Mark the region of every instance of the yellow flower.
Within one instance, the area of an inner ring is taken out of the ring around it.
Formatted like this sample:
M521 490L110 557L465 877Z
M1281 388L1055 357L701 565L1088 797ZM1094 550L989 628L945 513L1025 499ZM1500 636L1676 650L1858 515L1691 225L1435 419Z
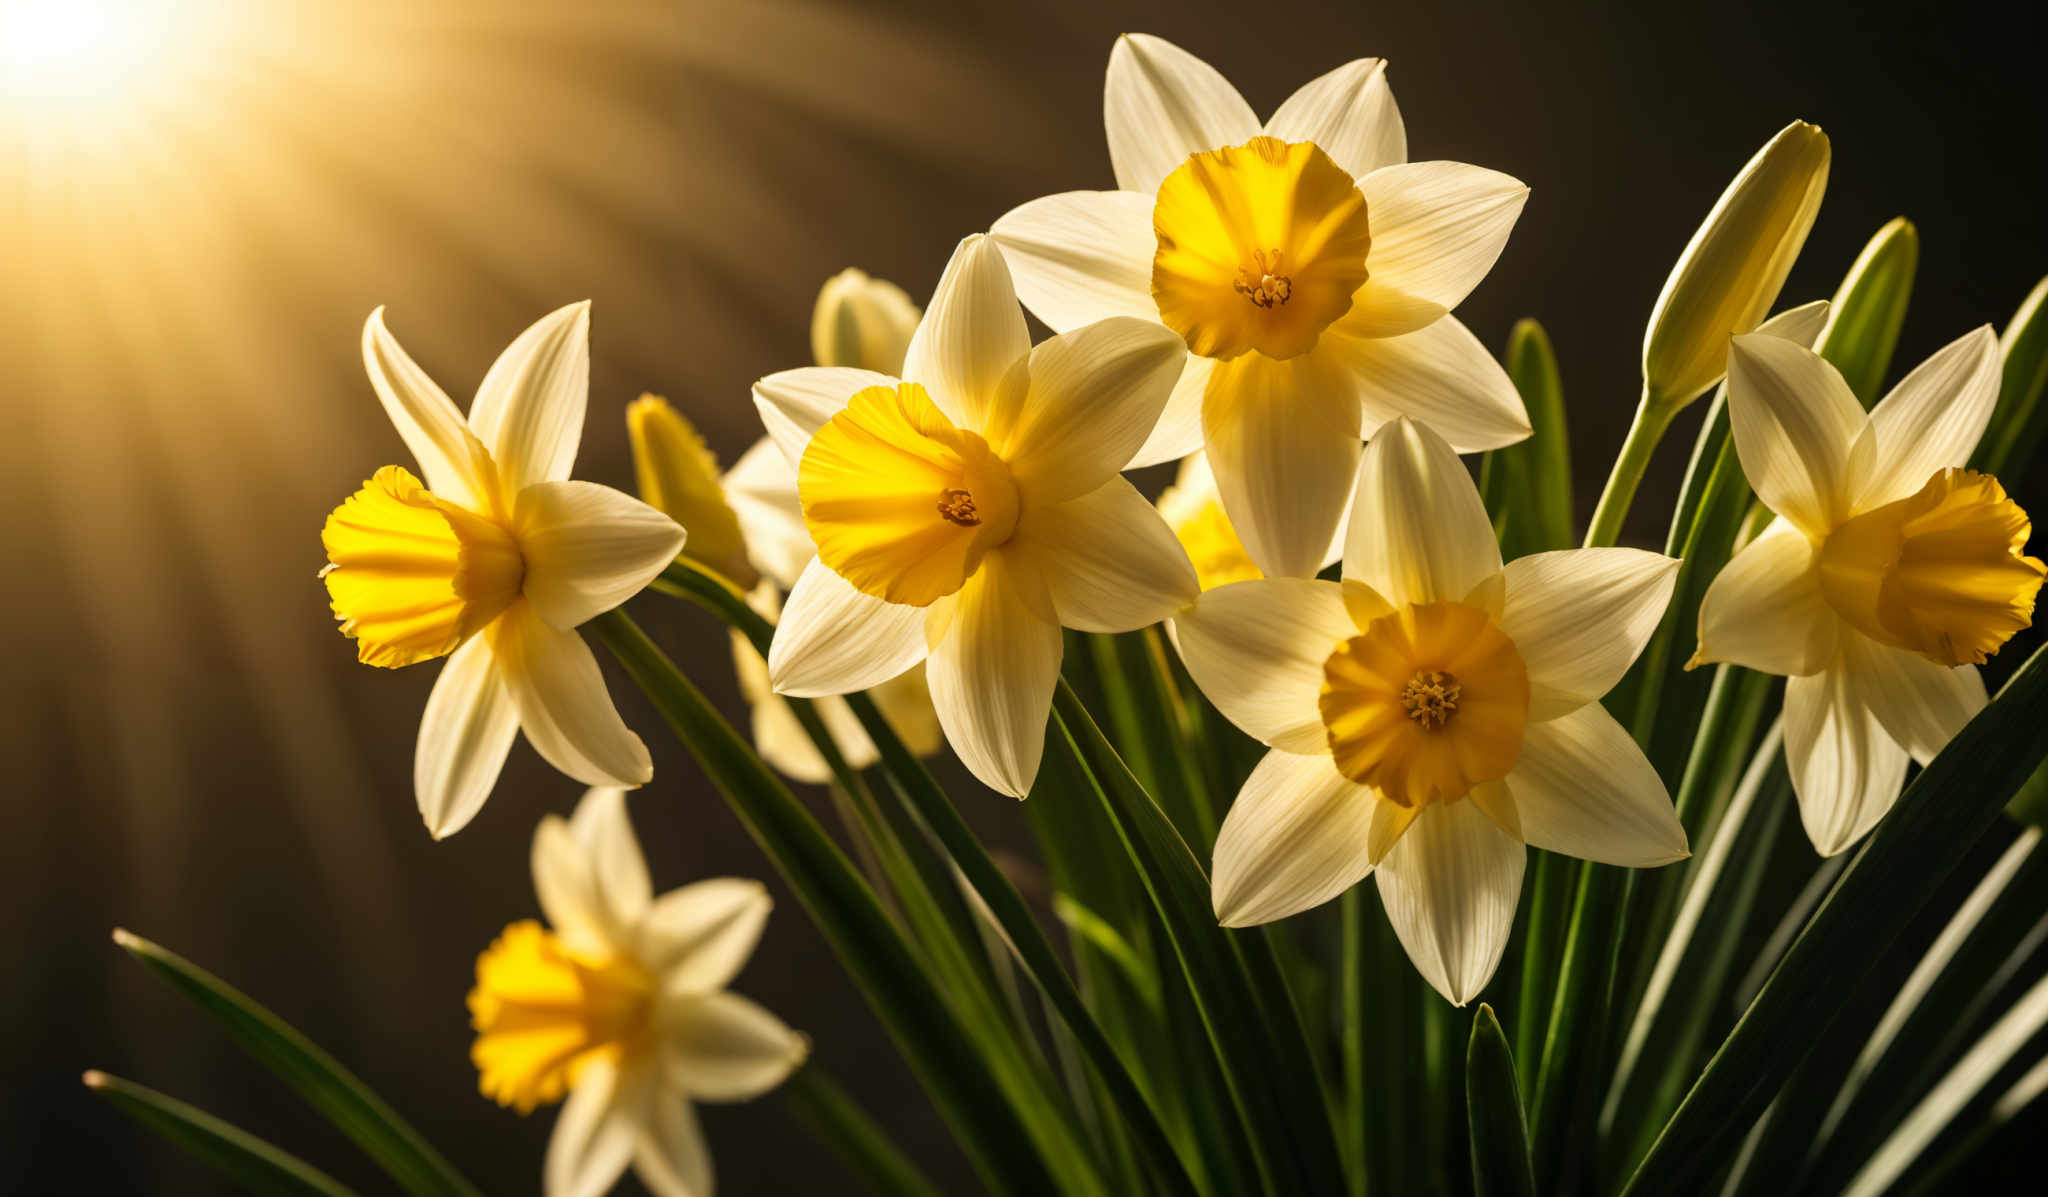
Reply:
M811 335L814 362L820 366L844 366L893 374L898 372L922 312L901 288L889 281L873 278L858 269L848 268L828 280L821 289L814 307Z
M1107 139L1119 190L1045 196L1005 214L991 229L1016 271L1018 292L1031 311L1059 332L1118 315L1160 322L1181 337L1186 354L1172 398L1132 465L1182 458L1205 444L1223 506L1251 561L1268 576L1313 575L1339 523L1356 471L1361 439L1400 414L1427 420L1462 452L1499 447L1529 435L1522 400L1498 363L1450 312L1490 270L1522 208L1528 189L1504 174L1454 162L1408 163L1405 131L1380 59L1358 59L1307 83L1262 124L1236 90L1209 65L1157 37L1135 34L1117 40L1104 92Z
M323 574L336 617L366 663L393 668L448 655L423 716L415 761L415 793L427 827L437 839L462 828L487 799L518 730L559 770L589 784L638 785L652 776L648 751L614 709L591 651L572 629L639 592L684 546L684 530L662 513L609 487L567 480L580 438L587 398L589 305L578 303L546 316L518 338L485 375L466 422L443 391L410 359L385 327L381 308L366 322L362 349L373 387L419 465L424 482L399 466L386 466L329 516L321 537L330 561Z
M630 1162L643 1185L660 1197L704 1197L712 1191L712 1165L692 1103L751 1099L781 1083L808 1055L808 1041L769 1012L725 989L754 951L770 909L769 896L758 882L736 879L700 881L656 898L619 788L589 790L570 820L549 816L536 831L531 860L536 893L548 922L515 921L479 958L468 1005L477 1035L471 1053L483 1095L523 1113L567 1097L552 1134L543 1173L548 1197L599 1194L609 1190Z
M1174 620L1175 637L1192 678L1223 714L1271 749L1246 782L1226 818L1214 849L1212 896L1218 919L1230 927L1264 923L1317 906L1373 874L1390 920L1414 965L1447 1000L1463 1005L1491 978L1511 930L1525 863L1524 844L1608 864L1651 868L1686 856L1687 840L1656 770L1598 699L1619 680L1657 627L1674 585L1677 560L1637 550L1609 548L1543 553L1502 565L1489 517L1452 446L1427 427L1400 417L1366 446L1338 582L1287 578L1246 581L1210 590Z
M1833 366L1797 342L1761 333L1734 339L1727 392L1731 429L1744 470L1759 498L1778 517L1716 577L1700 609L1698 663L1724 661L1788 677L1784 707L1786 755L1807 834L1823 856L1841 852L1866 833L1897 799L1909 758L1929 761L1987 700L1976 666L2030 623L2044 564L2023 554L2031 521L1994 480L1962 468L1988 423L2000 386L2001 354L1993 331L1984 326L1935 353L1866 413Z

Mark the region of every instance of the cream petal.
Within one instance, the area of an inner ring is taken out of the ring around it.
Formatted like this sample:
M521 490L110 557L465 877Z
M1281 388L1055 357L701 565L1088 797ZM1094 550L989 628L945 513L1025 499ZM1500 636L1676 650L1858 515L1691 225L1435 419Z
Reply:
M1507 595L1498 625L1514 643L1527 669L1531 692L1530 720L1552 719L1600 698L1619 681L1660 624L1675 584L1679 559L1628 548L1590 548L1539 553L1508 563L1503 570Z
M1013 411L1003 402L990 412L982 434L1006 464L1028 504L1054 504L1100 487L1118 474L1151 434L1187 358L1184 341L1161 324L1119 316L1052 337L1029 351L1029 383Z
M533 324L498 357L480 385L470 411L469 425L495 459L504 493L511 494L536 483L565 480L569 476L580 443L588 397L590 304L585 301L561 308Z
M367 374L384 410L417 462L429 490L443 498L473 509L489 509L497 472L486 450L447 395L408 355L386 326L382 306L371 313L362 332L361 348Z
M1292 753L1329 756L1330 750L1318 706L1326 662L1338 645L1359 633L1337 583L1313 579L1281 578L1232 583L1203 592L1193 607L1174 618L1175 640L1190 675L1207 698L1235 725L1268 746Z
M804 367L771 374L758 380L752 388L753 401L765 429L792 471L798 468L811 437L859 392L875 386L894 388L900 380L871 371L845 367Z
M1267 121L1263 132L1290 142L1313 142L1357 180L1382 167L1407 162L1405 126L1387 81L1384 59L1364 58L1348 62L1299 88Z
M1497 541L1474 482L1453 449L1430 426L1402 417L1381 428L1366 449L1360 469L1347 537L1342 576L1361 582L1395 604L1459 600L1502 570Z
M596 862L562 817L551 815L543 818L536 830L530 853L530 866L535 892L548 924L572 952L601 959L630 946L622 923L615 917L596 869Z
M594 787L587 791L569 820L568 828L590 862L596 885L616 926L626 927L638 920L652 902L653 894L648 868L628 814L624 789L616 787Z
M1266 576L1312 576L1318 569L1358 474L1360 406L1339 365L1327 355L1310 354L1283 362L1250 353L1215 366L1202 409L1206 448L1222 504L1248 555Z
M1369 838L1375 812L1384 800L1337 772L1329 755L1307 756L1276 750L1267 753L1248 777L1225 818L1215 845L1212 872L1212 905L1221 924L1236 927L1259 925L1310 909L1342 893L1370 873Z
M1027 795L1041 763L1047 721L1063 655L1063 639L1044 580L1018 555L1002 549L987 555L959 593L949 626L926 662L934 709L957 756L985 785L1019 799Z
M768 890L759 881L737 878L714 878L686 885L655 899L634 928L637 957L660 978L662 988L669 993L710 993L725 988L753 955L773 906Z
M1833 659L1842 624L1820 590L1816 566L1817 546L1797 527L1782 517L1773 520L1755 540L1736 553L1711 583L1699 609L1697 663L1725 662L1768 673L1795 677L1815 673Z
M595 1058L584 1065L555 1123L544 1162L544 1191L547 1197L601 1197L613 1187L632 1159L639 1136L635 1096L617 1066L609 1059Z
M1788 679L1783 708L1785 754L1803 825L1813 845L1822 856L1834 856L1854 844L1888 812L1900 793L1909 757L1856 694L1854 681L1844 669L1833 668L1813 675Z
M1917 492L1940 469L1965 465L1984 433L2000 393L2004 360L1997 337L1989 324L1973 330L1936 352L1899 382L1869 413L1875 439L1876 461L1856 503L1858 511L1877 507Z
M1133 456L1126 468L1134 469L1180 459L1201 449L1204 442L1202 419L1205 394L1217 364L1214 360L1189 354L1150 436Z
M616 489L585 481L552 481L529 486L517 493L512 524L526 566L521 591L544 620L557 629L571 629L617 606L643 589L680 553L687 537L684 529L664 513Z
M1114 477L1093 491L1048 507L1027 507L1005 552L1021 553L1045 583L1061 625L1082 631L1115 633L1134 630L1164 620L1195 600L1200 589L1192 563L1167 523L1127 479Z
M798 697L816 697L864 690L903 673L926 656L925 608L885 602L860 591L813 557L791 591L768 656L771 682L778 693Z
M1235 88L1213 67L1171 43L1149 34L1127 34L1118 39L1110 56L1104 98L1106 138L1119 189L1152 197L1168 174L1194 153L1243 143L1261 132L1256 115Z
M1349 362L1363 406L1363 430L1369 438L1382 425L1402 415L1427 423L1461 454L1499 448L1528 438L1532 429L1521 397L1503 368L1482 343L1455 317L1445 316L1414 332L1392 337L1361 337L1344 335L1341 324L1325 333L1325 343Z
M750 563L784 590L790 589L815 552L804 519L797 488L797 473L770 438L764 437L749 448L723 477L720 486L741 528Z
M1731 430L1746 477L1764 504L1816 538L1824 535L1850 514L1849 506L1875 455L1868 416L1834 367L1816 353L1781 337L1757 333L1733 338L1730 352L1727 401Z
M960 241L935 290L905 356L904 377L925 387L936 406L959 427L980 432L987 424L1008 370L1031 351L1029 333L1008 268L997 242L983 235L972 235Z
M1564 716L1527 728L1520 758L1506 780L1520 823L1522 839L1531 846L1605 864L1643 868L1660 866L1689 856L1687 838L1662 780L1628 732L1598 703L1588 703Z
M437 841L460 830L475 816L490 795L519 727L519 712L484 636L473 636L449 657L434 685L423 716L416 747L414 777L418 806L429 832Z
M1115 316L1129 316L1157 322L1160 314L1151 292L1152 265L1157 243L1152 221L1153 196L1126 191L1073 191L1043 197L1019 206L998 219L989 231L1010 266L1018 297L1031 312L1056 332L1066 332L1091 322Z
M648 1088L648 1107L639 1119L640 1132L631 1163L636 1176L654 1197L712 1197L715 1181L713 1163L693 1104L682 1092L651 1084Z
M1463 1006L1482 990L1495 971L1511 931L1527 857L1523 844L1502 831L1471 801L1429 804L1385 857L1377 871L1379 891L1386 913L1412 963L1430 984L1453 1005Z
M1878 643L1856 632L1848 631L1842 635L1842 667L1850 678L1848 683L1891 738L1922 765L1932 760L1987 702L1987 692L1979 670L1973 665L1947 667L1911 652Z
M782 1083L808 1055L808 1040L758 1004L734 993L665 994L659 1017L664 1065L670 1080L693 1098L711 1101L738 1101L756 1097Z
M1367 256L1368 280L1354 298L1354 311L1344 319L1347 326L1371 336L1391 336L1418 330L1459 304L1489 272L1505 246L1529 193L1526 185L1506 174L1463 163L1439 161L1386 166L1358 181L1370 212L1372 242Z
M652 777L651 759L642 740L624 724L610 698L594 655L577 633L550 627L527 601L517 601L485 631L506 683L518 707L521 727L529 743L556 769L588 785L638 786Z

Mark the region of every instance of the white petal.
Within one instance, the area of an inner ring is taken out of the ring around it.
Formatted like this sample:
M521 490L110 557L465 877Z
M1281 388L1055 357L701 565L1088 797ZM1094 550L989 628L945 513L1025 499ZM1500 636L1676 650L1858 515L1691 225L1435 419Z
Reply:
M473 636L449 657L434 685L425 710L416 747L414 778L419 809L431 835L439 840L461 829L476 815L491 793L519 726L518 708L502 678L485 636Z
M1287 141L1314 143L1357 180L1380 168L1407 162L1405 127L1387 80L1384 59L1364 58L1348 62L1301 87L1266 121L1264 132Z
M1588 703L1567 715L1527 728L1520 757L1506 781L1516 809L1524 841L1529 845L1587 860L1627 867L1657 867L1689 855L1687 837L1663 782L1629 733L1598 703Z
M1248 734L1270 746L1293 753L1326 755L1330 752L1318 705L1326 661L1339 644L1358 633L1338 583L1311 579L1264 579L1226 585L1203 592L1193 608L1176 617L1173 625L1178 648L1193 680L1220 712Z
M1869 468L1874 451L1868 417L1835 368L1817 354L1785 339L1763 333L1733 338L1729 362L1728 408L1732 433L1745 474L1763 503L1813 536L1823 536L1850 514L1849 506Z
M1190 354L1186 356L1181 372L1151 434L1126 466L1132 469L1180 459L1201 449L1204 442L1202 416L1205 394L1217 362Z
M1855 505L1861 510L1880 506L1918 491L1939 469L1965 465L1984 433L2000 393L2003 364L1998 338L1987 324L1950 343L1908 374L1869 412L1876 442L1876 463Z
M1119 38L1110 57L1104 99L1106 138L1120 189L1153 196L1167 175L1193 153L1244 143L1260 132L1258 119L1240 94L1213 67L1165 40L1147 34L1128 34Z
M505 493L510 494L533 484L568 479L579 445L587 407L589 363L589 302L585 301L563 307L534 323L498 357L478 389L469 417L470 427L493 454Z
M1031 350L1028 330L1008 268L998 244L987 236L973 235L960 241L930 300L905 356L904 377L925 387L936 406L959 427L979 432L984 428L1006 372Z
M1245 782L1217 834L1212 871L1212 905L1224 926L1251 926L1265 923L1313 908L1344 892L1373 871L1367 845L1374 812L1383 799L1337 772L1329 755L1299 755L1275 749L1264 756Z
M530 853L530 867L536 896L547 922L572 952L601 959L631 946L621 924L615 917L597 874L596 861L562 818L549 814L537 826Z
M640 1119L640 1133L631 1162L637 1178L656 1197L711 1197L714 1190L714 1168L694 1106L682 1092L663 1086L649 1086L648 1107Z
M660 1014L663 1056L670 1080L694 1098L712 1101L737 1101L756 1097L780 1084L808 1055L808 1040L758 1004L736 994L719 992L666 997Z
M1785 752L1803 825L1817 852L1831 857L1850 847L1876 824L1898 799L1909 757L1855 694L1853 681L1844 669L1830 669L1814 675L1792 678L1787 682L1783 709Z
M571 629L617 606L641 590L679 555L687 537L683 528L660 511L623 492L588 481L555 481L533 484L518 492L513 511L515 534L526 566L521 590L542 618L557 629Z
M1159 323L1122 317L1101 321L1049 339L1030 350L1028 389L1008 388L1021 402L1002 402L991 413L982 433L1006 465L1030 504L1052 504L1095 489L1117 476L1152 432L1187 358L1184 341Z
M744 452L720 482L722 490L739 523L750 563L784 590L791 588L807 563L815 555L798 496L796 472L770 438L764 437Z
M925 608L890 603L861 592L813 557L791 591L769 653L770 676L776 692L799 698L841 694L866 689L903 673L926 656Z
M653 897L649 872L626 808L626 791L617 787L593 787L582 797L568 824L571 832L591 863L596 885L615 923L621 928L633 924L646 911Z
M1032 313L1058 333L1113 316L1130 316L1158 322L1159 311L1151 292L1152 263L1157 246L1152 220L1153 196L1125 191L1073 191L1035 199L1006 213L991 227L990 236L999 243L1011 270L1018 297Z
M957 756L985 785L1020 799L1028 794L1042 757L1046 726L1063 652L1062 635L1042 579L1012 554L1000 550L988 554L960 592L950 627L929 657L926 669L936 713Z
M1469 473L1452 448L1428 426L1402 417L1381 428L1365 450L1347 534L1343 577L1362 582L1395 604L1463 600L1475 587L1501 572L1501 559L1492 526Z
M673 993L709 993L726 987L753 954L773 905L767 889L758 881L736 878L716 878L697 882L664 894L651 905L636 929L638 944L636 954L660 979L664 989Z
M1045 581L1061 625L1089 632L1125 632L1161 621L1195 600L1200 588L1191 561L1165 521L1126 478L1115 477L1091 492L1049 507L1027 507L1006 552L1021 552Z
M1363 430L1368 438L1394 417L1406 416L1428 424L1462 454L1497 448L1528 438L1532 430L1521 396L1501 365L1484 346L1456 317L1446 316L1413 333L1383 338L1345 336L1338 325L1325 334L1330 350L1342 354L1351 364L1364 412Z
M1482 990L1495 971L1512 928L1527 856L1523 845L1499 829L1472 801L1428 804L1382 862L1377 873L1379 890L1387 915L1411 961L1433 987L1454 1005L1463 1006Z
M1360 406L1340 362L1315 352L1281 362L1249 353L1215 366L1202 409L1207 452L1223 506L1248 555L1266 576L1311 576L1317 571L1358 475Z
M1680 561L1660 554L1625 548L1595 548L1539 553L1508 563L1504 568L1507 595L1499 623L1524 660L1531 688L1530 720L1550 719L1600 698L1619 681L1659 625L1672 593Z
M360 342L367 374L389 418L419 465L428 489L441 497L472 509L487 509L496 474L489 455L444 391L410 358L385 325L382 306L367 319Z
M894 388L900 380L887 375L846 367L804 367L771 374L758 380L752 388L753 401L770 439L774 441L792 471L798 468L811 437L859 392L874 386Z
M577 1081L556 1120L544 1163L544 1191L547 1197L603 1197L618 1180L633 1156L640 1131L618 1068L609 1059L594 1058L580 1069Z
M577 633L555 629L542 620L529 602L517 602L487 629L493 651L518 708L522 730L533 747L558 770L588 785L638 786L652 777L651 759L641 739L624 724L612 702L593 654Z
M1709 586L1699 612L1697 661L1728 662L1771 674L1798 676L1818 672L1834 657L1841 622L1821 593L1816 568L1816 546L1801 530L1782 517L1773 520L1756 539L1735 554Z
M1493 268L1526 201L1528 188L1518 180L1496 171L1457 162L1437 161L1383 167L1359 181L1372 222L1367 263L1369 279L1356 295L1346 325L1378 337L1417 331L1461 302Z
M1932 760L1987 702L1986 689L1978 669L1972 665L1947 667L1905 650L1877 643L1857 632L1842 635L1842 666L1849 678L1849 684L1892 739L1904 747L1915 761L1924 764Z

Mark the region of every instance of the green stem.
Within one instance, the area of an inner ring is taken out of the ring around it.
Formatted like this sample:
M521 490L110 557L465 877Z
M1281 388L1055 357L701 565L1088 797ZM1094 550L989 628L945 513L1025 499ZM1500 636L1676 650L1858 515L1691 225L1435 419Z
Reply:
M1647 389L1641 399L1633 421L1595 509L1584 543L1586 547L1604 547L1616 544L1636 491L1652 457L1675 413L1654 402Z
M818 1139L825 1143L876 1197L939 1197L939 1191L916 1167L848 1094L820 1070L816 1063L800 1069L783 1085L779 1095L792 1114Z

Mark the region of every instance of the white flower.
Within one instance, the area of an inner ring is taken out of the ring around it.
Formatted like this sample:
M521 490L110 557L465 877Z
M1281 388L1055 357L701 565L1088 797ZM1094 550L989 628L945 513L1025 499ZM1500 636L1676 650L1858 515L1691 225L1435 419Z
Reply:
M899 368L922 312L899 286L849 267L825 282L814 305L811 335L814 362L821 366L843 366L895 373Z

